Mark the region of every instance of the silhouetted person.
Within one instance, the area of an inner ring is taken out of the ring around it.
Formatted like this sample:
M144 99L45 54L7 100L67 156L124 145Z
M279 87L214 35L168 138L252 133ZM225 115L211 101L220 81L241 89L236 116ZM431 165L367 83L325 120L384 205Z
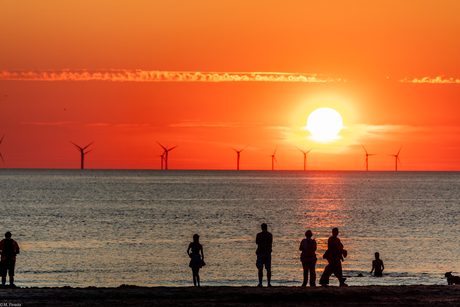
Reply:
M190 243L188 249L187 248L187 253L191 259L189 265L190 268L192 268L194 286L200 286L200 284L199 269L202 268L204 261L203 247L202 246L199 242L199 236L200 235L196 234L193 237L193 242Z
M343 278L341 262L343 258L347 256L347 251L343 247L342 243L338 237L339 231L337 227L332 230L332 236L328 240L328 248L325 254L325 256L329 264L326 266L324 271L320 279L320 284L324 286L329 285L329 277L333 274L337 277L340 283L340 286L348 286L345 283L346 278Z
M259 282L258 287L262 287L263 271L264 265L267 272L267 286L270 287L271 285L271 257L273 237L271 233L267 231L267 224L263 223L261 226L262 232L258 233L256 237L256 243L258 247L256 251L257 257L256 265L258 269L258 274Z
M299 250L302 251L301 256L301 260L303 268L303 280L302 287L306 287L308 280L308 271L310 271L310 286L313 287L315 286L316 278L315 266L317 261L316 252L317 246L316 242L312 237L312 230L307 230L305 234L306 238L301 241L300 245Z
M9 283L10 287L15 287L14 282L14 272L16 259L16 255L20 252L19 246L16 241L11 238L11 233L6 231L5 238L0 243L1 256L0 269L1 274L2 278L2 286L4 287L6 283L6 276L8 271L10 285Z
M375 260L372 261L372 269L370 273L372 274L373 270L374 272L374 276L381 276L383 275L384 265L382 260L380 259L379 254L377 251L375 254Z

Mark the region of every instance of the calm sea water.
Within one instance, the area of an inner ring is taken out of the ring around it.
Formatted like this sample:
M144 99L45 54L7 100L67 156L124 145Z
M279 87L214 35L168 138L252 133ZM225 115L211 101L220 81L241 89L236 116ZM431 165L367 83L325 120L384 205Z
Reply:
M203 286L249 286L257 284L255 235L260 231L260 224L266 222L274 236L273 253L273 285L296 286L301 285L302 275L298 247L306 229L311 229L318 242L318 280L326 264L322 257L332 228L337 227L349 256L342 265L349 285L446 284L444 273L449 270L460 274L460 250L457 243L460 230L460 172L330 172L256 171L48 170L4 170L0 172L0 234L10 230L22 249L17 261L16 284L20 286L117 286L124 284L147 286L190 286L192 281L186 249L194 233L200 234L207 264L200 272ZM380 253L386 269L382 278L372 277L369 273L375 251ZM330 285L339 285L334 277Z

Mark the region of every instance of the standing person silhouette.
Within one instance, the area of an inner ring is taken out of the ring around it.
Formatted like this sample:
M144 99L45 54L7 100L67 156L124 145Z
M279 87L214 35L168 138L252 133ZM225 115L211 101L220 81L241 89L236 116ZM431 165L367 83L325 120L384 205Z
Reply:
M9 231L5 233L5 238L0 242L1 258L0 267L0 271L2 278L2 287L4 287L6 283L6 279L7 271L9 275L10 287L16 287L14 283L14 272L16 259L16 255L20 252L19 246L16 241L11 238L12 236Z
M311 230L307 230L305 234L306 238L301 241L299 249L302 253L301 254L301 260L303 268L303 280L302 287L306 287L308 280L308 271L310 271L310 286L312 287L316 286L316 277L315 266L317 261L316 252L317 247L316 240L312 239L312 235L313 235Z
M267 286L271 288L271 257L273 237L271 233L267 231L268 227L264 222L261 226L262 232L258 233L256 237L256 243L258 247L256 251L257 257L256 266L258 269L258 274L259 282L258 287L262 287L263 271L264 265L267 272Z
M347 251L343 247L342 243L338 237L339 232L338 228L332 228L332 236L328 240L328 248L324 256L327 260L329 264L326 266L324 271L320 279L320 284L323 286L327 286L329 283L329 277L333 274L337 277L340 283L340 286L348 286L345 283L346 278L343 278L341 262L343 258L347 256Z
M204 261L203 247L202 246L199 242L199 236L200 235L196 234L193 237L193 242L190 243L187 250L187 253L191 259L189 265L190 268L192 268L193 280L194 286L200 286L200 284L199 269L203 267Z
M381 261L380 256L378 252L376 252L375 255L375 260L372 261L372 269L370 273L374 272L374 276L383 276L384 265L382 259Z

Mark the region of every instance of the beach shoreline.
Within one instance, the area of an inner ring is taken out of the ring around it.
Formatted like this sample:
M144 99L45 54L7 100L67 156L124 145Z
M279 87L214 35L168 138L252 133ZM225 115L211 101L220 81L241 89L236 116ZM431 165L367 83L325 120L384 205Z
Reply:
M406 286L383 286L317 287L272 287L268 288L246 287L144 287L123 285L115 288L89 287L83 288L62 287L50 288L0 288L0 294L2 298L2 306L34 306L39 304L43 306L144 306L281 306L295 306L306 303L310 306L389 306L429 306L433 305L452 306L457 306L460 301L460 285Z

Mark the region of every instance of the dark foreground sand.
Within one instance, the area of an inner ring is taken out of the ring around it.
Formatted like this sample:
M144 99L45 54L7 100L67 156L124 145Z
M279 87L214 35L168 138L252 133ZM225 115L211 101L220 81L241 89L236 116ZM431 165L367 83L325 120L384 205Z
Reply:
M255 287L204 287L200 288L186 287L148 287L121 286L117 288L71 288L67 287L59 288L34 288L0 289L0 306L123 306L259 306L388 306L460 306L460 286L456 285L446 286L365 286L340 288L336 287L318 287L314 288L284 287L259 288Z

